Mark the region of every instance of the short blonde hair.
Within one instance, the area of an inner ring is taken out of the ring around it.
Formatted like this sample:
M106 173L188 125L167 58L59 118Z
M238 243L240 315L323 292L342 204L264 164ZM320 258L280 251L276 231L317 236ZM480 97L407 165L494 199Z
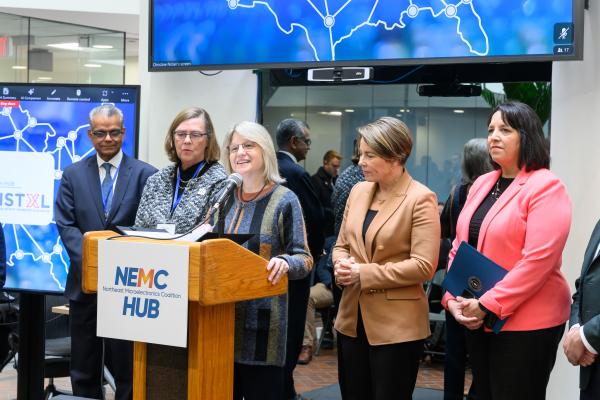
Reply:
M378 156L386 160L398 160L403 166L410 155L413 145L413 141L408 128L402 121L396 118L386 116L380 118L375 121L358 128L359 139L364 141L374 152Z
M244 121L235 125L226 135L223 142L222 161L229 175L233 172L229 155L229 147L234 133L236 133L243 138L256 143L259 147L263 156L264 166L263 176L264 174L265 183L283 183L286 181L279 175L277 160L273 142L271 137L267 130L261 125L257 123L249 121Z
M178 113L171 123L165 138L164 147L169 160L176 163L181 162L177 155L173 136L176 129L179 125L185 121L196 118L202 118L204 122L208 141L204 157L205 161L209 163L220 160L220 151L211 119L207 111L199 107L189 107Z
M328 162L334 159L337 159L342 160L343 158L341 154L335 150L329 150L324 154L323 158L323 162Z

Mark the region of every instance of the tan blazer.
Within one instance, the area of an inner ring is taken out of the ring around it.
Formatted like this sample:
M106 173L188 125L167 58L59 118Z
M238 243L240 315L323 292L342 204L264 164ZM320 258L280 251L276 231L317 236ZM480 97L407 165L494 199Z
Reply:
M356 337L357 318L359 304L367 338L371 345L391 344L423 339L430 335L428 316L428 303L423 288L423 282L432 278L436 268L439 252L440 229L438 208L435 194L425 186L416 181L405 171L395 194L386 200L368 228L364 242L362 236L363 223L376 189L376 183L364 182L355 185L348 198L340 231L333 253L333 260L353 256L360 265L360 282L344 288L335 324L335 329L347 336Z

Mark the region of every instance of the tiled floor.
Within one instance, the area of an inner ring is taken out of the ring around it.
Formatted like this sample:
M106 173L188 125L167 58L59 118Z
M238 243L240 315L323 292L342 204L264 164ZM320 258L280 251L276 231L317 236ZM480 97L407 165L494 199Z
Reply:
M296 388L299 393L310 391L325 386L337 383L337 359L335 350L323 350L320 355L314 358L312 362L307 365L299 365L295 372L295 376ZM424 361L421 365L417 382L417 386L426 388L443 389L443 363L435 361ZM16 398L17 384L17 374L10 363L0 374L0 400L11 400ZM55 384L59 390L70 390L70 384L67 378L55 379ZM109 388L107 395L107 400L113 400L114 395ZM470 385L470 375L468 373L466 387Z
M295 371L295 378L296 388L299 393L311 391L337 382L337 358L335 350L323 350L320 355L316 357L307 365L298 365ZM421 363L417 380L417 387L436 389L443 390L443 363L438 361L432 361L428 358ZM471 383L471 374L468 370L466 376L465 389L467 390Z

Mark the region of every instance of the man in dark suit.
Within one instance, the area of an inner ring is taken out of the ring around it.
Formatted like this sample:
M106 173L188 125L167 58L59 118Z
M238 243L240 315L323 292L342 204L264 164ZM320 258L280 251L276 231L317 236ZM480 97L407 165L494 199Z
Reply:
M69 299L70 311L71 347L71 382L74 395L89 398L102 398L103 347L116 384L116 400L132 399L133 350L131 342L111 339L102 340L96 336L96 314L97 310L96 295L84 294L81 289L82 263L82 241L84 232L110 229L117 225L133 225L143 188L148 177L157 171L154 167L125 155L121 149L125 132L122 112L112 104L104 104L91 111L88 135L97 153L64 169L55 205L55 220L63 243L70 257L70 266L64 295Z
M580 400L600 400L600 368L597 361L597 355L600 348L600 256L600 220L594 229L585 252L581 275L575 282L576 290L574 295L569 324L570 328L563 344L563 348L568 359L571 364L580 366Z
M306 225L308 245L315 265L323 252L324 238L323 225L324 213L318 197L312 184L310 175L297 162L304 160L310 148L311 141L309 127L305 122L294 119L285 119L277 126L276 139L279 150L277 154L279 174L286 179L285 185L297 195L301 205ZM286 361L284 375L284 383L286 399L293 399L297 397L294 386L293 373L301 350L304 333L304 328L311 281L311 274L308 277L300 280L289 281L288 288L288 336L286 350Z

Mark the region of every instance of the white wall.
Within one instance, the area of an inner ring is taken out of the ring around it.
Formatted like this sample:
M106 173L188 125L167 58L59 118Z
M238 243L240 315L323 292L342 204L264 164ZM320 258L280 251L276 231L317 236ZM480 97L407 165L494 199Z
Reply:
M558 62L553 65L552 97L552 168L561 178L566 185L573 202L573 221L569 238L563 257L563 272L572 286L579 275L584 251L594 225L600 217L600 66L600 4L591 1L590 7L585 16L585 41L584 62ZM558 353L557 362L550 381L548 399L553 400L578 399L578 369L568 364L561 348Z
M164 138L171 121L179 111L188 106L199 106L209 111L220 145L227 130L236 123L245 120L256 120L257 78L251 71L225 71L215 76L205 76L198 72L157 72L151 73L147 72L148 36L148 1L141 0L140 21L139 81L142 87L141 94L140 135L139 158L161 168L169 163L163 148Z
M139 84L140 80L139 75L140 70L139 65L139 60L137 56L128 56L125 60L125 84L135 85Z

